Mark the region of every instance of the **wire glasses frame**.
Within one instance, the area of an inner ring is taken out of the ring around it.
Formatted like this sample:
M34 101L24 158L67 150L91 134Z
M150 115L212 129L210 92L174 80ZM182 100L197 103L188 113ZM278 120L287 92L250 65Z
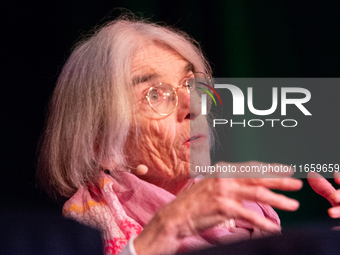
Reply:
M160 83L149 88L149 89L145 97L148 101L149 105L153 111L162 116L167 116L174 112L178 105L178 97L177 90L182 88L188 93L196 91L200 94L200 89L197 90L195 89L205 82L209 82L210 77L206 73L196 72L192 74L192 75L188 77L183 85L180 85L176 88L168 84L164 83Z

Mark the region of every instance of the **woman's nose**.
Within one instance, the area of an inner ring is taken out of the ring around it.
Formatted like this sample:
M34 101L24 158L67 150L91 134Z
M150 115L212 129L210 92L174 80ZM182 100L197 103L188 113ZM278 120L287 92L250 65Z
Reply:
M199 97L196 92L189 90L191 89L184 87L186 88L180 89L177 91L178 97L178 115L179 121L184 121L182 120L188 119L192 120L199 116L201 108L201 101Z

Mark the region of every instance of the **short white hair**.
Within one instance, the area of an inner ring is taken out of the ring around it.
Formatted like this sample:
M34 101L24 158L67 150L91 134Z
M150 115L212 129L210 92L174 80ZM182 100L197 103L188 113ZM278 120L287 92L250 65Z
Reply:
M211 68L204 56L197 42L183 31L142 20L125 16L109 23L99 29L91 36L78 43L64 66L60 75L49 106L49 115L40 147L40 154L37 173L40 183L49 194L55 197L70 197L83 185L89 182L95 183L98 173L101 169L101 163L109 160L118 166L127 164L124 152L124 147L130 128L138 126L132 108L132 90L131 63L135 54L149 42L159 43L171 48L193 65L194 71L206 73L211 76Z

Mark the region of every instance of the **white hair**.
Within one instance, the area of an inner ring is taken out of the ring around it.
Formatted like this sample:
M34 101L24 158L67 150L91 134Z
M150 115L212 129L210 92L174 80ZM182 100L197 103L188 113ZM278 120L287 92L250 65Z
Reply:
M101 167L101 162L114 162L117 166L126 165L124 147L130 128L138 126L132 108L132 91L131 62L135 54L148 43L160 43L171 48L193 65L195 71L211 74L211 69L198 44L184 32L145 21L126 17L122 17L98 29L92 36L78 43L66 63L60 75L49 106L49 115L40 148L40 154L37 174L40 182L46 191L54 197L71 197L77 189L88 182L95 182Z

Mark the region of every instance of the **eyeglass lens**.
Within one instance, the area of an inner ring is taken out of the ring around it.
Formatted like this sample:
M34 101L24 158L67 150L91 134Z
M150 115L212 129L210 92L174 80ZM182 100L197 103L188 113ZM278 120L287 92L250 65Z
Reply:
M165 116L171 114L175 109L178 103L178 99L176 90L171 85L163 83L158 84L158 85L151 87L148 93L148 100L151 107L155 112L161 115ZM201 88L207 89L206 84L210 82L208 76L202 73L196 73L189 77L188 79L182 87L187 90L188 85L191 93L197 93L197 96L200 96L204 92Z

